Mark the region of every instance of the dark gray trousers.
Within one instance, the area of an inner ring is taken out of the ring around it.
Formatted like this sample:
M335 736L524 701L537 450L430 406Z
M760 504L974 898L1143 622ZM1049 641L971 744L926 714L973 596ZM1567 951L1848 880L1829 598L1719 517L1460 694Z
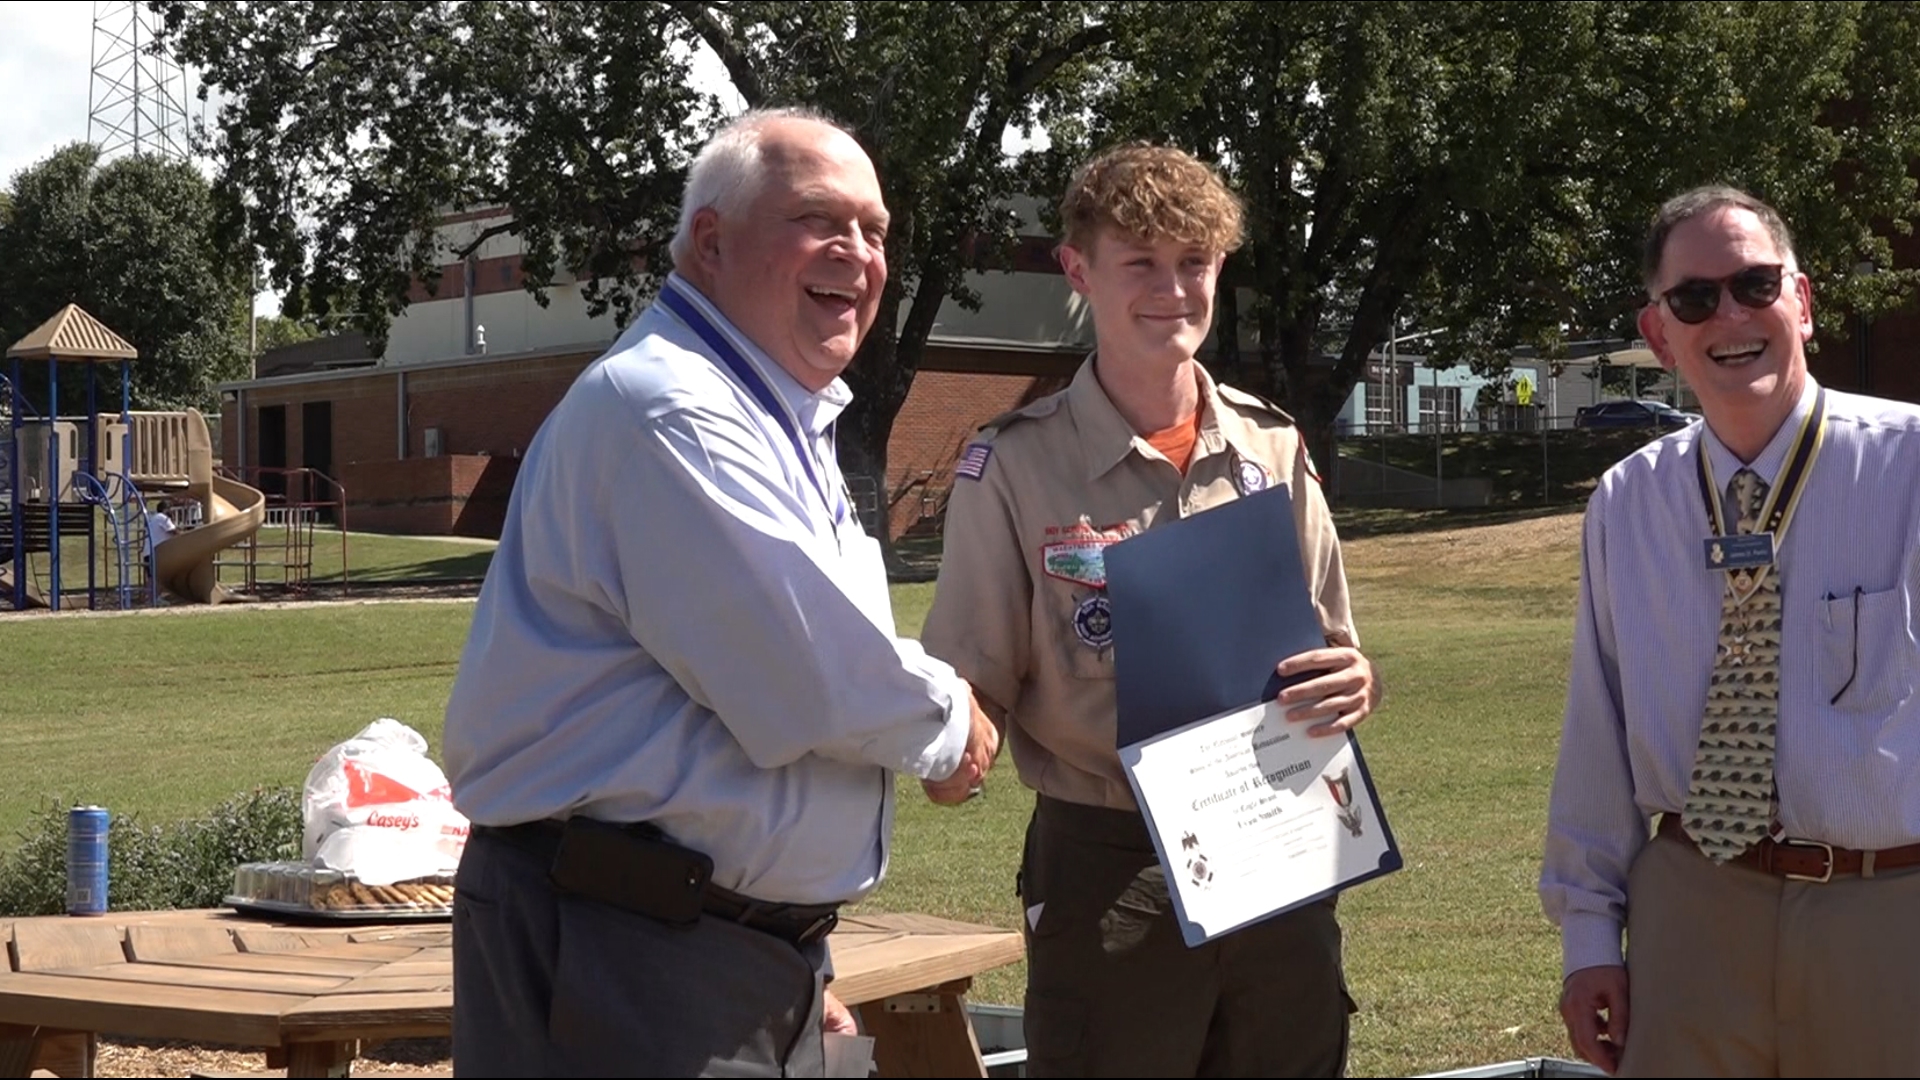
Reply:
M456 1076L819 1077L824 1068L821 1008L825 943L804 950L765 933L709 917L688 931L553 889L545 865L535 854L476 829L465 848L457 878L453 916L453 1063Z
M1024 920L1029 965L1024 1020L1030 1077L1337 1077L1345 1074L1354 1004L1343 976L1341 931L1332 901L1315 903L1250 926L1196 948L1187 948L1177 926L1169 887L1141 815L1037 797L1020 871L1023 906L1040 908L1037 924Z

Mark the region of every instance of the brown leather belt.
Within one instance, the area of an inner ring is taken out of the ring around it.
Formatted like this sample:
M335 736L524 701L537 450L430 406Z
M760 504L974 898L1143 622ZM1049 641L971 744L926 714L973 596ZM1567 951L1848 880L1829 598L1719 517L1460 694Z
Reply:
M1766 837L1729 863L1792 880L1825 882L1836 876L1859 875L1870 877L1878 871L1920 866L1920 843L1875 851L1863 851L1838 847L1823 842L1791 839L1780 842ZM1686 833L1678 814L1664 813L1656 830L1660 834L1698 848Z

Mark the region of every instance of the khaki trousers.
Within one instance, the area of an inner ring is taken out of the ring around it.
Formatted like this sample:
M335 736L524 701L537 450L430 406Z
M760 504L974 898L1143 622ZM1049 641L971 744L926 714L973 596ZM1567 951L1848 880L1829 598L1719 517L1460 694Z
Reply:
M1716 865L1683 840L1659 835L1644 849L1629 875L1628 1028L1620 1077L1920 1076L1920 868L1815 883L1792 881L1742 867Z

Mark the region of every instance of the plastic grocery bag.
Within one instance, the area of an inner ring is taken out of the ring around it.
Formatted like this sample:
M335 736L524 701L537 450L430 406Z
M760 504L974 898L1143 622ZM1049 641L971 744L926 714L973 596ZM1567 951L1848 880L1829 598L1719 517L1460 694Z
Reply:
M308 773L303 794L303 856L310 864L350 873L366 885L384 885L456 871L468 836L468 821L452 806L450 788L443 771L427 756L428 744L421 735L395 719L381 718L322 756Z

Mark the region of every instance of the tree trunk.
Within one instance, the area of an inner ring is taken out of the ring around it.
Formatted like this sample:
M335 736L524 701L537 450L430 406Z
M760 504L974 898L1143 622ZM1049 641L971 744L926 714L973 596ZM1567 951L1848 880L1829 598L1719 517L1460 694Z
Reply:
M890 574L902 568L892 542L890 523L892 510L887 463L889 443L894 422L909 393L919 356L904 357L893 328L897 323L898 299L891 296L883 300L874 327L844 375L853 394L853 402L838 421L838 459L857 504L871 500L861 523L878 542Z
M1329 471L1334 465L1337 452L1335 421L1353 386L1352 373L1344 373L1342 364L1329 369L1314 365L1316 328L1310 321L1301 321L1281 328L1278 335L1278 364L1287 393L1280 400L1298 424L1315 466L1326 485L1333 483Z

